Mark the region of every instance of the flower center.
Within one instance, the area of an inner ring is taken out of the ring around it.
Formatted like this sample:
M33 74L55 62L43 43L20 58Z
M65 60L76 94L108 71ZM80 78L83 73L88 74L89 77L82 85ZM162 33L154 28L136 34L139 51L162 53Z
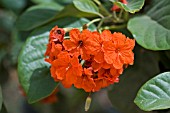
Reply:
M66 67L66 71L70 68L72 67L71 63L69 63L67 69Z
M83 46L83 41L81 40L79 41L78 42L79 47Z
M115 51L117 54L120 50L120 48L117 48Z
M56 30L56 34L61 34L61 30Z

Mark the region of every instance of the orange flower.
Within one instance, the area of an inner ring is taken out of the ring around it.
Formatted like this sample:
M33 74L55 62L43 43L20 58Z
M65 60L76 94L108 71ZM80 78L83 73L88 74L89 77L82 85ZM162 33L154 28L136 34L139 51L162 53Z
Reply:
M119 81L119 77L123 71L123 67L133 64L134 56L132 51L135 45L135 40L130 39L121 33L116 33L112 34L109 30L104 30L101 34L96 31L92 32L86 29L81 32L77 29L72 29L69 34L71 39L67 40L64 40L64 34L66 33L56 26L50 33L50 37L45 56L49 56L45 60L52 64L50 70L52 76L56 82L61 82L67 89L73 85L77 88L81 88L88 92L93 92L98 91L102 88L104 88ZM82 67L81 65L79 62L82 62ZM59 30L61 31L56 31Z
M71 87L72 84L76 82L77 76L81 76L82 74L82 67L79 63L79 61L77 57L77 56L70 57L72 56L68 55L70 54L66 52L62 52L58 55L58 59L54 60L52 63L51 67L51 71L52 77L53 77L55 81L61 81L64 86L64 87L68 88Z
M94 71L98 71L101 67L106 68L106 69L110 67L109 64L106 63L104 59L104 53L102 49L103 43L104 41L108 41L112 40L112 35L110 31L108 30L104 30L100 35L98 32L94 32L92 33L93 35L93 39L91 41L93 42L91 42L93 47L95 48L93 52L92 51L92 55L94 55L94 62L91 64L94 66L92 66L94 69Z
M119 74L122 74L123 70L123 68L119 69L115 69L114 67L111 67L109 71L108 69L106 70L107 69L103 70L103 75L102 74L102 69L100 73L99 72L99 77L102 76L105 76L110 83L112 84L119 81L119 78L117 78L121 75Z
M62 45L60 44L56 44L53 42L52 42L47 45L47 49L45 55L46 56L50 56L47 58L45 58L45 62L46 61L50 63L52 63L52 60L53 62L56 58L57 60L57 55L61 52L62 48Z
M91 92L95 86L95 84L92 78L90 77L93 75L92 70L91 68L87 68L89 69L84 68L84 72L83 72L82 76L78 77L78 78L74 85L76 88L82 88L87 92Z
M120 11L119 5L118 7L115 3L114 6L110 9L113 11ZM120 2L124 3L122 4L127 4L128 3L127 0L120 0Z
M109 69L107 69L101 68L98 72L98 76L97 74L95 79L94 77L94 82L95 80L96 87L94 87L93 92L98 91L102 88L104 88L110 85L110 84L114 84L114 83L119 81L118 77L121 75L119 74L122 73L123 69L124 68L120 69L116 69L113 67Z
M75 53L77 52L80 56L81 54L82 59L86 60L90 58L90 54L89 54L91 50L92 49L94 48L91 47L91 43L92 33L88 30L86 29L82 31L82 33L80 33L80 31L77 29L72 29L70 32L70 40L64 40L63 45L66 51L67 50L71 52L71 53Z
M104 78L99 78L94 80L96 85L96 87L94 87L93 92L99 91L101 88L104 88L110 85L110 83Z
M111 66L111 64L107 64L105 61L102 63L98 63L95 61L93 61L92 64L93 71L96 72L102 68L107 69L109 69Z
M49 39L50 43L51 41L56 42L63 42L65 33L64 29L60 28L57 27L59 26L56 26L53 28L52 29L50 32Z
M134 55L132 51L132 48L133 50L135 44L135 40L134 40L127 38L126 37L126 36L121 33L115 33L114 32L112 41L108 41L103 43L104 58L107 63L109 64L113 64L113 65L116 69L120 69L122 68L124 64L131 64L132 66L134 59Z

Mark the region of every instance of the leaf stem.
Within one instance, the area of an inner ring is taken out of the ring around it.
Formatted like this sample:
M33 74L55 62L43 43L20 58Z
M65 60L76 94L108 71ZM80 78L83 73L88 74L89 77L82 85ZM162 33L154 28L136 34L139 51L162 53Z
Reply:
M87 27L96 22L100 21L101 19L102 18L97 18L93 20L88 23L87 22Z
M116 11L113 11L113 17L117 20L119 20L117 16Z
M104 21L104 19L102 19L99 23L97 27L97 30L99 30L102 25Z
M99 7L101 10L102 11L108 16L111 15L107 9L103 6L99 0L93 0Z
M121 18L123 13L123 9L121 7L121 10L120 10L118 18L120 19Z

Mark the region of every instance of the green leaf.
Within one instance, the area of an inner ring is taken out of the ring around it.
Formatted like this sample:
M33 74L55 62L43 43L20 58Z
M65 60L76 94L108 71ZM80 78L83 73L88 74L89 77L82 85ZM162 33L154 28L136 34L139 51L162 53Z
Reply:
M28 102L30 103L34 103L46 97L47 97L53 93L53 92L56 88L58 84L59 83L55 82L53 78L51 77L50 70L48 67L43 67L45 68L40 68L35 70L32 75L30 79L30 86L28 92Z
M48 10L49 9L59 11L63 9L63 6L54 2L49 2L51 3L44 3L37 5L33 6L26 10L29 11L39 9L47 9Z
M81 11L84 12L90 13L98 15L102 17L102 16L99 12L99 10L97 6L90 0L74 0L73 3L76 8Z
M73 1L74 0L53 0L60 4L65 5L71 4Z
M31 0L32 2L38 4L47 3L54 2L54 0Z
M31 35L35 35L43 33L49 31L55 26L57 25L58 26L62 28L71 27L75 28L79 28L83 26L83 25L88 23L89 22L90 22L88 19L84 18L68 17L67 17L60 19L49 24L45 26L35 29L36 30L32 32ZM93 24L92 23L89 27L90 30L92 31L96 30L96 26Z
M119 83L113 85L110 89L108 93L110 99L113 105L113 107L122 113L146 113L146 112L141 110L136 106L134 102L133 102L139 89L142 85L156 74L159 73L159 54L142 48L137 45L136 44L134 52L135 56L134 64L133 66L129 66L128 68L124 70L123 74L120 76L120 80ZM148 112L151 113L155 113L153 112ZM127 108L127 104L128 102L128 106Z
M30 86L30 79L33 73L36 69L42 68L50 65L44 61L44 54L46 50L46 46L48 42L48 38L49 32L36 36L33 36L28 38L20 53L18 60L18 70L19 80L26 93L28 93L28 90Z
M68 5L61 11L56 15L55 19L57 19L70 16L75 17L96 17L97 15L92 13L82 12L76 8L73 4L69 4L71 5Z
M125 10L126 11L132 13L138 12L141 8L142 10L142 8L144 4L145 0L128 0L128 4L124 4L121 2L117 2L117 0L109 0L114 3Z
M170 10L169 4L170 6L170 1L164 0L160 1L158 1L157 4L150 8L150 9L145 16L136 17L131 19L128 23L128 28L131 32L136 40L138 44L147 49L154 50L169 50L170 48L170 14L169 10Z
M16 23L17 28L20 30L30 30L46 23L53 19L62 8L60 6L58 9L54 9L55 5L49 6L45 8L42 7L42 4L40 8L40 6L34 6L30 8L21 15L18 19Z
M3 101L2 94L2 90L0 85L0 112L1 110Z
M153 78L144 84L139 91L137 95L137 96L134 101L140 108L141 109L147 111L157 110L170 108L170 89L169 91L170 85L170 72L164 72Z
M137 42L138 43L142 46L147 49L154 50L166 50L170 49L170 30L161 25L149 17L147 16L143 16L141 17L137 17L130 20L128 24L128 28L132 33Z

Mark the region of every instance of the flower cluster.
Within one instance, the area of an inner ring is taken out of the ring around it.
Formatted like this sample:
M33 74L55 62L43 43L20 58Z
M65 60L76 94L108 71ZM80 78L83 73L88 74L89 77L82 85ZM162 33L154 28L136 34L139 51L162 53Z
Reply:
M120 11L119 5L118 7L115 3L111 9L113 11L118 11L116 12ZM122 4L127 4L128 3L127 0L120 0L120 2L124 3Z
M50 71L52 76L56 82L61 82L67 89L73 85L77 88L81 88L88 92L93 92L97 91L114 83L119 81L119 75L123 73L123 68L133 64L134 58L134 54L132 51L135 45L135 40L127 38L121 33L116 32L112 34L109 30L105 30L101 33L96 31L92 32L86 29L81 31L78 29L72 29L69 33L70 39L64 39L65 31L57 26L50 31L49 41L45 55L46 56L45 61L49 62L51 65Z

